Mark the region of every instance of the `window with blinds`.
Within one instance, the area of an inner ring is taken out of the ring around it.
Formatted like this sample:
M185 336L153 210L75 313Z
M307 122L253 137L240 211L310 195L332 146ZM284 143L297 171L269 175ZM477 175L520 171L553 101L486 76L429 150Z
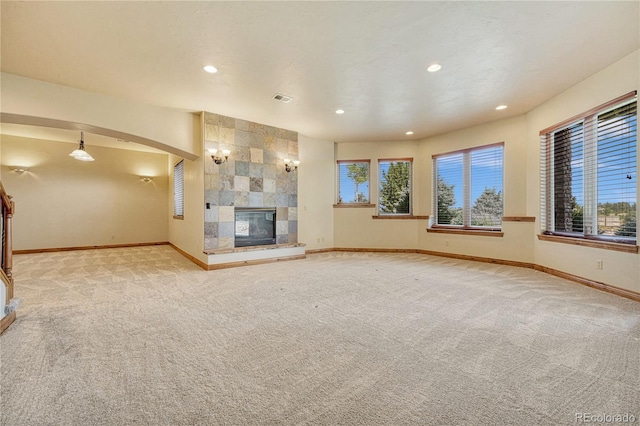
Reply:
M380 215L411 215L412 159L378 159L379 185L379 198L378 211Z
M337 168L338 204L353 204L362 203L366 204L370 203L369 185L370 173L370 160L341 160L337 162Z
M545 234L594 239L635 244L637 235L636 213L637 209L636 193L637 189L637 95L633 92L541 132L541 231Z
M184 218L184 160L182 160L174 166L174 218Z
M500 230L503 216L503 160L504 144L500 143L450 153L433 156L433 174L432 227L457 227L465 229Z

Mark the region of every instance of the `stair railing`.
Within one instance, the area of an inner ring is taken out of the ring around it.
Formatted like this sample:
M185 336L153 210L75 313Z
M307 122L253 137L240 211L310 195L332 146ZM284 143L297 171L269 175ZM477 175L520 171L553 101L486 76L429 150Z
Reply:
M5 302L4 306L0 306L0 315L1 319L0 326L0 334L15 320L15 307L11 302L14 297L14 282L12 270L13 265L12 250L12 219L15 209L15 203L10 195L8 195L0 180L0 196L1 206L0 211L1 215L0 224L0 237L1 241L0 264L0 277L6 288Z

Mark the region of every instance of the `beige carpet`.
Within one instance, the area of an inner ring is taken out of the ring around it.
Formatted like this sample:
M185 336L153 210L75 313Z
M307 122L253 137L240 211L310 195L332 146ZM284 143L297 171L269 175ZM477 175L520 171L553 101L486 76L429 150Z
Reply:
M278 424L369 425L575 425L577 413L620 415L631 413L640 423L640 304L532 270L412 254L372 254L332 253L311 255L307 259L207 272L200 270L168 246L15 256L16 295L23 298L17 320L1 338L1 425L217 425Z

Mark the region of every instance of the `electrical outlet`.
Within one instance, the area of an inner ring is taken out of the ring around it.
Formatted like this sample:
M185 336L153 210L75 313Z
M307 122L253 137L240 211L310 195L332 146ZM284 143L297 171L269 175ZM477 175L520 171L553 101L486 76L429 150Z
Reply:
M602 270L603 268L603 261L601 260L597 260L597 269Z

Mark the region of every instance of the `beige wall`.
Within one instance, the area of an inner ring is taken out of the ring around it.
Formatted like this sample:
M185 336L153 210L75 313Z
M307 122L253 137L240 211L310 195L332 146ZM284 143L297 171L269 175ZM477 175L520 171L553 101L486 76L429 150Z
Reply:
M405 248L412 249L417 248L419 229L426 227L426 220L413 220L397 219L374 220L372 216L377 215L378 185L378 159L413 158L413 175L412 208L414 215L428 215L424 199L429 196L420 178L424 164L417 159L418 149L418 143L413 141L393 141L382 143L341 143L336 146L336 160L358 160L367 159L371 160L370 170L369 195L372 204L376 204L376 208L348 207L334 208L334 241L336 247L347 248ZM333 174L335 177L336 171L334 162ZM334 194L336 186L334 181Z
M171 154L167 165L169 177L169 193L167 199L168 206L169 240L175 246L202 262L206 264L208 257L204 252L204 186L204 168L203 115L193 116L194 138L194 147L199 157L195 160L184 159L184 216L182 220L173 218L174 208L174 200L173 195L174 181L173 168L182 158Z
M539 188L539 131L564 120L639 88L640 84L640 51L636 51L533 110L527 114L528 131L527 192L527 203L530 214L540 217ZM638 292L640 292L640 255L569 245L537 240L535 234L540 231L537 225L531 237L534 242L534 255L535 263L590 279ZM598 270L596 266L598 260L603 260L603 270Z
M170 175L169 180L168 209L169 231L169 241L177 247L206 264L208 258L204 253L204 173L203 156L195 161L184 159L184 219L173 219L174 210L173 191L173 168L182 158L171 155L168 165Z
M526 133L527 125L525 116L518 116L414 142L401 141L381 143L349 143L337 144L336 160L371 159L371 177L370 188L372 201L378 198L378 159L413 157L413 215L431 215L431 192L432 156L461 149L501 142L505 143L505 184L504 188L505 216L523 216L526 212L526 169L521 166L527 162ZM335 208L334 213L334 235L336 247L391 248L418 249L526 262L533 261L533 242L530 235L534 224L523 222L504 223L504 238L462 235L427 233L428 220L376 220L371 217L376 214L376 208Z
M504 142L504 216L524 216L526 212L526 183L527 175L525 165L527 161L527 128L526 117L521 115L426 139L420 142L419 161L423 166L420 178L423 182L429 196L425 197L426 211L431 213L432 155L500 142ZM427 233L424 228L420 231L418 248L433 251L524 262L532 262L533 258L531 234L534 224L526 222L504 222L503 227L504 237L493 237L449 234Z
M16 212L13 222L13 238L15 250L137 243L168 241L167 219L168 179L166 169L167 155L88 146L87 150L97 161L83 162L75 160L68 155L76 146L72 144L8 136L4 135L1 139L2 153L2 181L8 193L14 197L16 204ZM21 173L14 172L9 166L29 167L28 171ZM153 182L143 182L139 176L153 176Z
M420 249L534 263L634 291L640 292L640 255L538 241L536 236L539 231L539 130L640 87L640 54L635 52L526 114L502 120L496 111L496 121L415 142L400 141L383 143L334 144L299 135L299 241L307 244L308 249L338 247ZM427 215L431 213L431 155L501 141L505 143L505 216L535 216L536 223L505 222L503 238L426 233L427 222L422 220L374 220L375 208L335 209L335 161L341 159L371 159L371 200L377 199L377 158L414 157L414 215ZM203 233L204 213L204 166L201 158L185 161L185 221L171 220L173 209L172 190L168 191L164 203L165 226L168 217L168 237L170 241L193 256L205 262ZM40 82L21 82L10 78L9 83L15 84L10 94L12 112L52 114L59 105L47 99L35 99ZM125 101L117 101L111 107L118 109L105 123L117 130L130 128L131 115L139 122L134 127L148 129L159 123L150 111ZM184 130L180 136L165 138L168 144L189 152L192 159L203 155L202 138L190 130ZM70 99L83 100L82 105L91 104L94 99L100 99L98 111L110 115L107 102L98 95L48 86L44 93L60 91ZM2 170L3 184L21 195L27 192L27 179L36 179L35 169L24 176L8 175L6 169ZM105 191L105 184L95 177L85 176L79 168L65 187L73 184L91 196L89 186ZM64 117L79 122L86 117L79 109L63 103ZM172 170L177 157L171 156L164 163L164 173ZM79 219L76 228L77 234L92 233ZM2 164L17 160L8 158L10 151L2 146ZM48 153L37 149L32 156L46 160ZM42 208L41 198L32 196L35 206ZM596 260L603 260L604 270L595 269ZM62 171L58 169L55 181L59 187ZM101 238L113 236L110 231L101 231ZM3 75L3 104L4 108L6 82ZM22 90L26 93L25 104L19 100ZM160 131L172 124L170 120L162 124ZM23 208L19 202L16 224ZM37 238L49 238L46 230ZM133 187L132 198L136 197L138 188ZM67 215L52 215L67 220ZM100 199L94 203L98 206L104 201ZM32 110L31 100L37 108Z
M122 99L4 73L0 76L1 102L1 110L3 114L12 114L24 116L27 121L18 124L46 125L50 127L57 127L89 131L93 133L130 140L193 159L199 155L194 144L194 131L191 113L174 109L153 106ZM46 120L58 120L63 123L50 122ZM125 133L116 136L112 131ZM76 127L85 125L91 128Z
M335 160L371 159L371 200L377 198L377 158L414 157L414 214L431 214L431 161L432 155L504 141L504 188L505 216L535 216L535 222L504 222L502 238L464 235L426 233L426 224L421 221L373 220L374 208L354 208L334 209L334 247L421 249L446 253L484 257L536 264L640 293L640 255L537 240L540 213L539 190L539 131L545 128L638 88L640 84L640 54L635 52L567 91L546 102L527 114L500 120L411 143L405 142L337 144ZM603 260L604 270L596 269L596 260Z
M301 162L298 172L298 241L305 244L308 250L334 247L333 214L332 206L335 192L333 184L335 172L334 159L334 142L321 140L299 135L298 142L299 158Z

